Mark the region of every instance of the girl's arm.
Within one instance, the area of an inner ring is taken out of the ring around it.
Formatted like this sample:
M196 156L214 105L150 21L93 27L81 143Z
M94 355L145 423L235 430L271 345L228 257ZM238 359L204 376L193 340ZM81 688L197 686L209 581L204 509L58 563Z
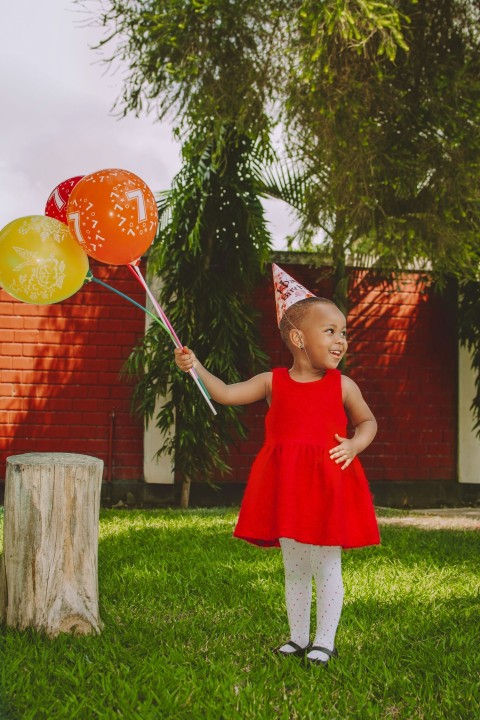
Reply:
M338 435L335 436L340 445L330 450L330 457L338 464L343 462L341 470L347 468L356 455L364 450L373 440L377 431L377 423L373 414L363 397L359 388L354 381L345 376L342 376L342 389L343 401L346 412L354 429L354 435L352 439L343 438Z
M213 400L224 405L243 405L266 399L270 402L271 394L272 372L266 372L255 376L244 382L228 385L208 371L200 362L191 350L185 349L175 349L175 362L182 371L189 372L192 368L196 370L200 378L204 383Z

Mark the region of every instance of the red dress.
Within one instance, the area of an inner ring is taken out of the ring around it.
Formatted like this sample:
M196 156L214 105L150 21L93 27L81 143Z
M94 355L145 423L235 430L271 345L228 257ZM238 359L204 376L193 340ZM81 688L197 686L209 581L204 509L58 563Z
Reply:
M351 548L378 544L380 540L372 499L367 480L357 456L345 471L329 457L328 451L338 444L334 434L346 437L347 419L342 401L341 374L339 370L327 370L321 380L305 383L294 382L286 368L273 369L271 405L265 419L266 434L265 442L253 464L239 514L234 536L260 546L279 546L279 537L291 538L303 543Z

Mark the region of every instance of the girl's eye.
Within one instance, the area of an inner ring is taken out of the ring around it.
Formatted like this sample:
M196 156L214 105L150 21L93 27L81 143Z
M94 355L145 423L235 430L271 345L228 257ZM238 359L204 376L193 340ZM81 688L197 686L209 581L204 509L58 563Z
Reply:
M335 329L333 328L327 328L325 331L326 333L335 334ZM342 330L340 333L341 336L346 339L347 335L347 331L346 330Z

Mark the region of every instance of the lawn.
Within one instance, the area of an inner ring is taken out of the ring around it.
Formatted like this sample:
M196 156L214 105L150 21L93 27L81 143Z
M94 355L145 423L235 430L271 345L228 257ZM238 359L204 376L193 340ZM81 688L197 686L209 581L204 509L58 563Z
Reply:
M480 614L480 533L472 531L430 530L390 526L382 528L382 546L344 552L345 605L336 641L340 656L327 669L273 656L271 649L288 638L283 596L283 573L279 551L257 549L231 537L236 514L231 508L210 510L102 511L99 556L99 582L103 633L96 637L61 636L54 641L36 633L0 628L1 688L8 717L20 720L124 719L129 720L417 720L478 720L480 716L480 653L478 633Z

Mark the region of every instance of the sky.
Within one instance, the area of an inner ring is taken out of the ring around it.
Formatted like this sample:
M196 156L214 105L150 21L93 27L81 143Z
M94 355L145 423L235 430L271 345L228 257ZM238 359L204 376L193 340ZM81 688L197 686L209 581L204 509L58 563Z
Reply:
M122 89L122 71L114 72L102 62L102 56L91 48L103 37L101 28L87 27L80 7L70 0L16 0L2 3L0 37L0 229L12 220L27 215L44 214L46 200L54 188L65 179L107 168L121 168L139 175L154 192L168 189L174 176L180 168L180 147L173 137L171 126L165 122L160 123L149 116L117 118L112 108ZM285 237L292 231L292 219L283 203L268 201L265 206L276 249L282 249Z

